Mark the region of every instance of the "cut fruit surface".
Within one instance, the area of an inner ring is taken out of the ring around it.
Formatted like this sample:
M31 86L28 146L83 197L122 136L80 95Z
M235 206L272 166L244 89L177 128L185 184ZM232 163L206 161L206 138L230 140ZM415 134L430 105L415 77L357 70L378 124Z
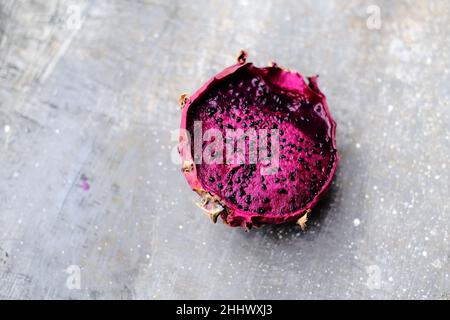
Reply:
M299 73L284 70L275 65L259 69L241 57L237 64L224 70L209 81L191 97L183 97L180 149L181 158L190 165L189 171L183 170L189 185L204 198L208 198L202 208L211 215L220 216L228 225L248 227L267 223L274 224L297 220L308 212L322 196L330 184L339 160L335 144L335 123L330 114L325 97L319 90L316 77L309 78L308 85ZM234 156L228 157L229 152L234 152Z

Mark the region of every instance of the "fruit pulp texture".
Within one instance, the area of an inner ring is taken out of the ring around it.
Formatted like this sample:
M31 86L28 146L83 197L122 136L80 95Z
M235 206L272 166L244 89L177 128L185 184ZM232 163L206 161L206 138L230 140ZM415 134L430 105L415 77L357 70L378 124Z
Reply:
M271 129L275 130L279 144L279 168L272 174L262 174L261 167L267 165L260 161L248 163L249 146L247 142L244 152L247 163L226 163L225 158L226 153L224 140L222 153L224 161L220 163L200 163L196 165L200 181L207 190L241 210L263 214L289 214L302 208L316 196L325 184L336 159L336 151L332 145L329 121L326 115L320 98L314 95L303 95L284 91L265 82L261 76L255 76L244 69L217 84L191 107L188 125L190 133L194 132L194 121L201 121L203 132L212 129L220 130L225 138L227 129L236 130L241 129L245 132L252 129L267 129L268 148L267 155L271 157ZM203 151L207 150L210 141L203 141Z

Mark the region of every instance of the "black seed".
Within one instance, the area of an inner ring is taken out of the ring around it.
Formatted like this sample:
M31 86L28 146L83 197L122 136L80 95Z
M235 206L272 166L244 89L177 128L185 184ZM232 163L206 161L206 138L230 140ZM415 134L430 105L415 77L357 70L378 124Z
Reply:
M286 189L279 189L278 192L280 194L287 194L288 193Z
M270 202L270 199L268 197L264 197L266 198L263 198L262 203L266 204Z
M212 107L208 107L206 111L208 115L209 116L210 116L214 115L217 111L216 109Z
M223 119L221 118L217 118L216 121L218 123L222 123L223 121Z
M283 136L284 135L284 131L282 130L279 131L280 136Z
M215 178L211 176L210 178L209 176L209 180L211 183L215 182Z
M235 204L237 203L234 192L233 194L228 197L230 201L234 204Z
M304 162L304 159L301 157L299 157L298 160L298 162Z
M261 182L264 182L265 180L264 176L261 176Z
M289 175L289 179L292 181L295 181L295 173L293 172L292 171Z
M219 189L222 189L223 188L223 184L222 183L218 183L218 185L217 185Z
M278 183L280 182L280 179L279 178L275 178L275 181L273 182Z
M267 190L267 186L264 184L263 183L261 187L262 189L263 190Z
M238 205L238 207L237 205L238 209L242 209L243 208L242 205Z
M241 117L237 117L236 120L236 122L240 122L242 120Z
M267 211L263 208L258 208L257 212L260 214L262 214L266 212Z
M302 151L302 147L297 147L296 150L298 152Z
M237 184L241 183L241 178L239 177L237 177L235 181L236 181Z
M247 195L244 201L245 201L246 204L251 204L251 196L249 195Z

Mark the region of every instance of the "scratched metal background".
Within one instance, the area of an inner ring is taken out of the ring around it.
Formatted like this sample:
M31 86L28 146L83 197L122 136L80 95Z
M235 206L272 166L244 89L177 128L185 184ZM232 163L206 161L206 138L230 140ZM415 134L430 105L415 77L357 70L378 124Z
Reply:
M156 0L126 1L0 0L0 298L84 298L88 299L243 298L389 298L450 299L450 209L449 205L450 133L450 3L446 1L248 1L170 1ZM189 189L178 169L173 132L179 125L178 94L193 91L220 69L234 62L234 55L241 47L249 51L251 61L264 66L270 59L307 75L320 74L320 81L338 125L338 145L342 160L329 197L315 210L308 232L302 233L295 226L267 227L249 232L211 224L193 203L196 197ZM72 280L79 266L81 283L79 290ZM376 10L380 9L381 27L377 29Z

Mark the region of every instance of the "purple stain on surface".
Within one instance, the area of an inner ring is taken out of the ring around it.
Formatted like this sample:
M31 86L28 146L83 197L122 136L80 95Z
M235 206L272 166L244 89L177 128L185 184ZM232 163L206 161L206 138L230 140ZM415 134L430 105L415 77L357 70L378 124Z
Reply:
M90 189L90 185L87 181L86 179L82 179L81 183L80 181L80 186L84 191L88 191Z

